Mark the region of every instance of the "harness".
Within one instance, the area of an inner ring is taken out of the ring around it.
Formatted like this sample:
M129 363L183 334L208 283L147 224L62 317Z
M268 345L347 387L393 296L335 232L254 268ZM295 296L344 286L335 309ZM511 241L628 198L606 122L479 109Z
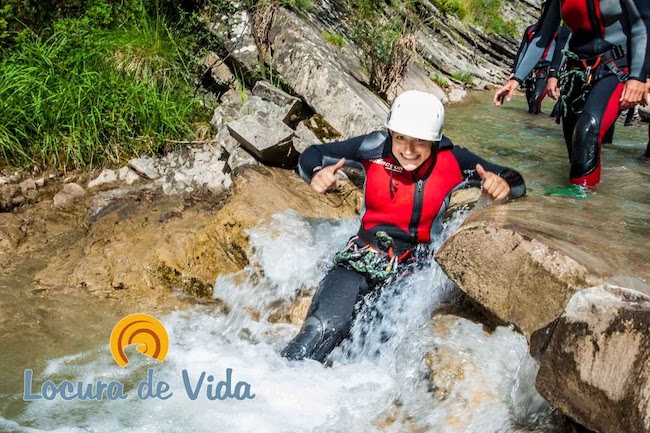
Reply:
M569 107L573 113L581 114L588 95L592 88L594 83L610 75L615 75L620 83L625 83L630 75L627 71L627 53L620 45L594 57L583 59L577 54L569 50L561 50L567 60L565 70L558 74L559 87L563 90L558 102L559 108L555 121L559 123L561 117L565 117Z
M335 264L342 265L349 269L364 275L372 282L379 282L384 281L390 278L403 275L412 269L407 268L400 272L399 267L400 263L413 263L412 256L413 248L408 249L400 255L394 254L394 242L393 238L383 231L378 231L375 236L380 247L386 250L374 248L371 244L364 241L358 236L351 238L346 248L335 255L333 260ZM362 243L361 247L358 243Z
M536 67L526 78L523 82L522 86L525 90L531 92L535 90L537 79L546 79L549 74L551 63L545 61L539 63Z

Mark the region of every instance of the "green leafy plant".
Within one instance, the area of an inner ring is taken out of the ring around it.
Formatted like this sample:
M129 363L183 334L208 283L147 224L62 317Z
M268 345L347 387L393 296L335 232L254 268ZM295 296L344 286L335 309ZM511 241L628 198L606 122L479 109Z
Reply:
M458 72L456 73L452 73L450 77L454 79L467 85L472 84L474 75L470 72Z
M322 36L326 41L335 46L337 46L342 48L345 44L345 40L343 36L337 33L333 33L328 31L322 32Z

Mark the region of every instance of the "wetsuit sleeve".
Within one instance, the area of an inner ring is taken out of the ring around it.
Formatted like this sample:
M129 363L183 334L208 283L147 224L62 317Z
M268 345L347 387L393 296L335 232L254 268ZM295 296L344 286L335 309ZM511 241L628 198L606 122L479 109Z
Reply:
M507 182L510 187L510 198L518 198L524 196L526 192L525 182L522 176L516 171L510 168L491 163L487 161L463 147L453 146L452 151L458 162L465 182L470 186L480 187L482 180L476 170L476 164L481 164L486 171L490 171L500 176Z
M318 170L330 165L334 165L342 158L346 158L345 166L360 168L360 160L372 157L373 150L380 152L383 150L383 145L386 141L387 133L382 131L378 131L373 133L352 138L347 140L316 145L312 145L303 152L299 159L298 167L301 177L309 184L313 176ZM374 157L380 156L380 153Z
M650 25L650 1L646 0L622 0L621 2L624 6L624 10L627 12L631 30L630 57L631 64L630 65L629 79L633 79L644 82L648 74L649 53L650 43L649 39Z
M541 17L536 26L536 32L535 36L528 47L515 72L513 78L521 83L531 72L542 57L554 37L560 23L561 19L560 0L549 0L545 5ZM638 0L642 2L648 0Z
M533 34L535 26L531 24L525 31L521 42L518 50L515 57L512 69L512 73L514 74L527 50L529 44Z
M555 48L549 72L549 77L556 78L558 74L562 67L565 60L563 50L567 49L569 42L571 38L571 32L567 26L564 23L558 30Z

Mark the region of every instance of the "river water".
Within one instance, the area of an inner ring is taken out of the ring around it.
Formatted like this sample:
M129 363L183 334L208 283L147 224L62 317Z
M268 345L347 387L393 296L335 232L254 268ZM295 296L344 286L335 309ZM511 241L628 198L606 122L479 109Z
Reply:
M169 334L170 350L163 363L142 356L131 347L126 351L131 361L123 370L112 358L108 342L111 327L124 315L132 312L116 303L65 293L34 305L34 292L28 281L16 277L0 281L0 296L4 297L0 357L4 373L0 387L0 432L376 432L567 432L563 421L534 390L536 366L527 353L526 340L510 328L500 327L491 333L469 320L431 313L453 301L459 294L431 259L429 265L385 289L378 300L378 309L370 311L353 327L352 340L334 351L326 367L314 361L288 362L277 354L298 329L295 325L267 321L277 304L288 301L299 291L314 287L324 274L333 255L357 228L358 220L331 221L309 219L287 211L249 233L253 250L250 265L238 274L221 276L215 282L215 297L229 308L204 306L159 316ZM548 117L526 115L521 97L499 110L489 106L488 95L479 95L475 103L449 108L445 132L458 144L464 144L491 161L515 167L526 176L530 194L564 194L568 169L560 130ZM648 234L649 167L637 164L633 158L643 153L648 126L624 128L620 124L613 144L605 147L603 184L595 193L566 197L569 204L576 200L612 203L628 208L640 234ZM37 395L44 381L93 384L98 381L120 383L128 397L114 401L46 399L23 402L23 370L34 369L30 393ZM154 383L167 383L166 398L138 398L138 388L151 371ZM229 382L233 395L237 384L255 398L210 399L219 382ZM469 211L458 211L448 222L438 245L460 224ZM50 335L56 337L56 344L44 344Z

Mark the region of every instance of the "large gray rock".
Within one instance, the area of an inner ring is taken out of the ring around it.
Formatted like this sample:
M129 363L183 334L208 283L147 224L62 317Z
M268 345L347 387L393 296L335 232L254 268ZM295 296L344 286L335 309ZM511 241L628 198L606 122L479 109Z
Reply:
M285 9L279 9L275 14L269 33L269 38L275 67L282 77L313 109L324 117L344 138L363 134L382 128L388 111L387 105L338 64L335 60L337 55L322 38L319 31L313 26L299 19L295 14Z
M634 217L624 206L597 202L598 198L568 206L565 199L557 197L530 197L500 206L493 206L473 214L439 250L435 257L446 273L464 291L505 322L515 324L527 338L535 331L547 325L561 315L565 306L575 291L609 282L623 281L639 290L649 290L650 272L647 263L650 258L647 246L648 238L638 234L633 227L625 224L603 223L596 230L583 215L596 205L601 213L609 206L613 221L619 221Z
M436 73L420 62L413 60L410 64L403 78L397 85L394 92L389 94L388 98L391 102L400 93L407 90L418 90L431 93L437 97L445 104L449 102L449 98L443 89L430 78Z
M273 164L284 164L288 163L288 158L292 151L291 139L294 133L292 129L279 120L263 112L246 116L234 122L229 123L227 126L232 136L249 152L263 162Z
M536 382L537 389L548 401L566 415L592 430L604 433L616 433L625 432L650 433L650 297L632 290L610 286L604 286L578 292L570 300L563 315L552 326L535 334L532 341L532 351L541 355L541 365Z
M252 23L250 15L246 10L242 10L230 15L222 17L221 21L209 23L208 27L211 32L223 40L223 45L234 60L246 69L250 71L255 71L260 68L259 59L259 53L253 33Z

